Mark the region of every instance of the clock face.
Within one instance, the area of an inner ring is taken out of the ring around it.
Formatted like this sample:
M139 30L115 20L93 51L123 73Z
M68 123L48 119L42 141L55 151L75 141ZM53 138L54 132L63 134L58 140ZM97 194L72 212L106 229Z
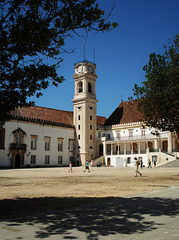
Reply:
M93 73L91 72L93 72L93 68L90 64L88 67L89 72Z
M77 70L79 74L80 73L81 73L83 69L81 65L80 65Z

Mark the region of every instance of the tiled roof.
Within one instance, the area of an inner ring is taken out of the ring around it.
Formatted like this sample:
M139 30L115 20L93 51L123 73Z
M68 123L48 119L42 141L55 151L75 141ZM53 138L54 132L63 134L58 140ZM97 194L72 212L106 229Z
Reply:
M17 119L18 119L26 121L32 121L41 123L42 122L48 124L69 126L73 126L73 112L54 109L42 107L34 106L32 106L28 108L22 107L24 108L17 108L13 114L16 120ZM103 125L106 120L106 118L104 117L97 117L97 124L99 125Z
M59 125L63 124L68 125L73 125L73 112L68 111L64 111L55 109L48 108L35 106L30 106L32 107L24 108L26 107L16 109L13 115L14 115L16 119L19 118L23 118L24 120L31 121L49 123L54 123L55 125Z
M106 120L106 118L104 117L97 116L97 125L104 125L104 124Z
M127 102L122 102L115 110L106 121L104 125L109 126L107 125L123 124L127 123L136 122L142 121L144 115L137 110L137 104L139 104L135 101L125 101Z

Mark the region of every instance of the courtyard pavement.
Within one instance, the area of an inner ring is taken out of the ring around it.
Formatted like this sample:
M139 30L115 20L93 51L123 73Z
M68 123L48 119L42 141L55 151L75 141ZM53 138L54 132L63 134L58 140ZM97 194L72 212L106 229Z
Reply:
M60 239L94 239L92 240L110 239L114 240L121 239L152 240L179 240L179 186L175 186L149 192L120 198L107 198L102 202L98 202L95 204L90 204L79 207L56 211L47 212L36 215L25 216L22 218L14 218L9 220L5 219L0 220L0 240L29 239L51 239L55 240Z

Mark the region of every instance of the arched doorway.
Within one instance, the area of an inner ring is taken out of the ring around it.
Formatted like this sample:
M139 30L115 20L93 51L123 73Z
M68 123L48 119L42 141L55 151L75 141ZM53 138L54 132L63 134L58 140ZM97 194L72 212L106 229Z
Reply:
M20 154L16 154L15 157L15 168L20 168L20 163L21 157L20 159Z

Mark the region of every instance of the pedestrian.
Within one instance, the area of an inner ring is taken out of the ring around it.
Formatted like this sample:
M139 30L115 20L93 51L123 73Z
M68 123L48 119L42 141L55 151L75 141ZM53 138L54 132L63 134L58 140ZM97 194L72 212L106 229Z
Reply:
M69 169L68 173L70 173L71 172L72 174L72 162L70 160L69 165Z
M142 158L140 162L141 170L143 167L143 163Z
M100 162L97 163L97 168L100 168Z
M151 160L149 158L148 163L148 168L152 168L151 164Z
M135 177L137 177L137 173L141 176L142 176L142 172L141 174L138 169L139 169L140 162L139 161L136 157L134 159L136 163L136 166Z
M86 159L85 168L84 172L86 172L87 169L89 173L90 172L89 165L88 159L87 161Z
M153 163L154 167L155 169L156 167L156 161L155 159Z

